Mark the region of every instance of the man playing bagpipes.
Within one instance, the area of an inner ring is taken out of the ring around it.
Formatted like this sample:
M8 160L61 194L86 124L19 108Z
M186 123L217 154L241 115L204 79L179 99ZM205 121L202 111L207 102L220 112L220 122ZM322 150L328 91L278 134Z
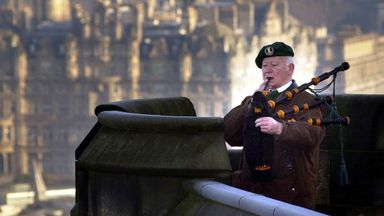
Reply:
M305 119L321 119L322 113L320 106L313 106L309 109L304 110L306 106L299 107L300 104L316 104L316 98L311 94L305 91L296 92L292 91L298 87L293 77L295 65L293 59L294 53L291 47L281 42L277 42L262 47L255 60L257 67L261 68L264 81L254 94L245 98L240 105L232 109L224 118L226 142L232 146L244 146L239 170L235 171L233 177L233 186L279 200L312 209L316 206L316 185L319 157L319 146L324 136L324 128L320 125L309 125ZM283 113L283 115L276 115L277 111L291 109L296 106L295 111ZM295 93L294 97L284 94L291 91ZM280 102L274 104L274 100Z

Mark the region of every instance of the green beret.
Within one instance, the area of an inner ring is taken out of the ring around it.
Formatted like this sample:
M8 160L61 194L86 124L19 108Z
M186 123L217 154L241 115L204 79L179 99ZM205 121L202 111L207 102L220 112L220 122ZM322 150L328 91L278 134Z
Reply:
M293 58L294 54L293 49L288 45L282 42L275 42L275 43L268 45L264 46L259 52L255 60L257 67L262 68L262 63L263 59L267 57L280 56L292 56Z

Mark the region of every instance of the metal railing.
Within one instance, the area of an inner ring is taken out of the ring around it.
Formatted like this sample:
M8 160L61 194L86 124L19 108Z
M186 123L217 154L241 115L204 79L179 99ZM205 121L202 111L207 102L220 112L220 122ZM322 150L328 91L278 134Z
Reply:
M184 187L187 192L191 194L197 195L205 199L237 209L241 212L245 212L252 215L271 216L320 216L326 215L312 210L297 206L273 199L269 198L265 196L245 191L216 181L201 179L197 179L195 180L190 180L185 182Z

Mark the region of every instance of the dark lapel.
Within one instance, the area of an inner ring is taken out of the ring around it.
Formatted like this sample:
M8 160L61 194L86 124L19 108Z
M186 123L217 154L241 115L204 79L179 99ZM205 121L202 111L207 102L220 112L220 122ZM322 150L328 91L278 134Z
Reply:
M292 81L291 85L285 90L291 90L297 87L298 87L296 82L294 81L296 80L292 80Z

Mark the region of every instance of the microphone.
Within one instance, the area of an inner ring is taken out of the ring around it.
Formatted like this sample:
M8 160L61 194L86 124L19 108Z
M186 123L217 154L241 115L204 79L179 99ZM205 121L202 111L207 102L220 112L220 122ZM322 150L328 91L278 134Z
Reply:
M313 78L312 79L310 84L317 85L318 83L339 72L342 71L348 70L350 68L350 64L347 62L343 62L340 66L336 67L331 71L325 73L317 77Z
M350 64L347 62L343 62L338 68L337 66L339 72L340 71L344 71L349 69L350 68Z

